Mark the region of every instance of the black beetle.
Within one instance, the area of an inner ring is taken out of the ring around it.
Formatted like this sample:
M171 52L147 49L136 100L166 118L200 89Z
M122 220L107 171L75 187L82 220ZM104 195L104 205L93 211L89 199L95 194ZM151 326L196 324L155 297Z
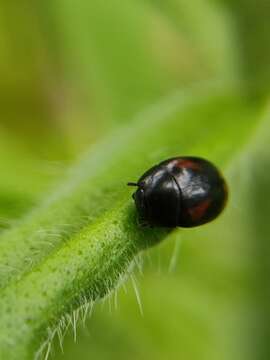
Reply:
M226 204L228 196L228 189L225 180L217 168L210 162L204 159L197 157L176 157L164 161L148 170L136 183L128 183L129 186L138 186L137 190L133 195L135 202L141 221L151 226L170 227L193 227L205 224L215 219L222 211Z

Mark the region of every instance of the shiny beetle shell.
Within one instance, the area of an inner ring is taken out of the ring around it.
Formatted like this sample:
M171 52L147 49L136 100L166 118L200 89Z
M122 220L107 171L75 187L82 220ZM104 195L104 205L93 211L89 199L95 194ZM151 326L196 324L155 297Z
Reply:
M148 170L136 183L129 183L129 185L139 186L137 190L133 195L141 222L151 226L170 227L194 227L205 224L215 219L222 211L226 204L228 196L228 191L226 183L223 177L217 168L210 162L204 159L196 157L176 157L164 161Z

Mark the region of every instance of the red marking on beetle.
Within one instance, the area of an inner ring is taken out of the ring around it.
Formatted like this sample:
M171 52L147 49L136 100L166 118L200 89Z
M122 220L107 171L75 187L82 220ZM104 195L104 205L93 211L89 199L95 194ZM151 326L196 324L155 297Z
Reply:
M201 170L202 167L201 164L195 161L187 159L178 159L180 160L176 160L174 165L179 168L185 168L197 171L200 170Z
M205 201L198 205L192 208L188 209L188 211L192 219L192 221L196 222L197 221L201 219L204 215L208 209L211 203L211 200L205 200Z

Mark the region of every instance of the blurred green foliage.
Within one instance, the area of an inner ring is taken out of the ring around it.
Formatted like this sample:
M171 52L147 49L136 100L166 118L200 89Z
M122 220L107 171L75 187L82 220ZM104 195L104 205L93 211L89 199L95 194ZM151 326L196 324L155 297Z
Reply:
M0 228L11 227L38 204L41 197L46 197L52 186L65 176L67 166L87 148L117 128L132 121L134 115L178 89L184 89L191 84L212 80L227 83L236 83L251 103L265 104L269 98L270 66L270 4L268 0L249 1L239 0L169 0L165 1L139 0L112 1L98 0L49 0L41 2L30 0L0 1ZM270 357L269 337L270 333L269 294L269 234L270 132L270 114L266 112L264 123L252 142L245 145L241 154L230 162L227 173L230 181L231 193L230 205L225 216L214 224L201 229L182 231L146 256L143 275L137 274L144 315L140 315L131 281L127 285L127 291L119 290L116 310L114 298L105 301L105 305L96 305L94 313L87 323L87 329L78 330L78 340L76 345L70 332L64 342L65 355L61 354L59 345L55 345L56 359L142 359L247 359L266 360ZM173 271L170 267L175 246L179 246L179 253ZM232 140L220 133L220 141L228 144ZM181 153L181 134L179 134L179 153ZM211 153L210 143L204 152ZM197 143L201 139L190 139ZM207 132L202 122L201 128Z

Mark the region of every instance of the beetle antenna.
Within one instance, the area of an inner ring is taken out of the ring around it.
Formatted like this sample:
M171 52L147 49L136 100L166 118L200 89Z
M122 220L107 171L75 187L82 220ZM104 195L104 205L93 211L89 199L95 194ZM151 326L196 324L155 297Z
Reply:
M130 182L126 184L129 186L134 186L138 187L139 185L139 184L134 182Z

